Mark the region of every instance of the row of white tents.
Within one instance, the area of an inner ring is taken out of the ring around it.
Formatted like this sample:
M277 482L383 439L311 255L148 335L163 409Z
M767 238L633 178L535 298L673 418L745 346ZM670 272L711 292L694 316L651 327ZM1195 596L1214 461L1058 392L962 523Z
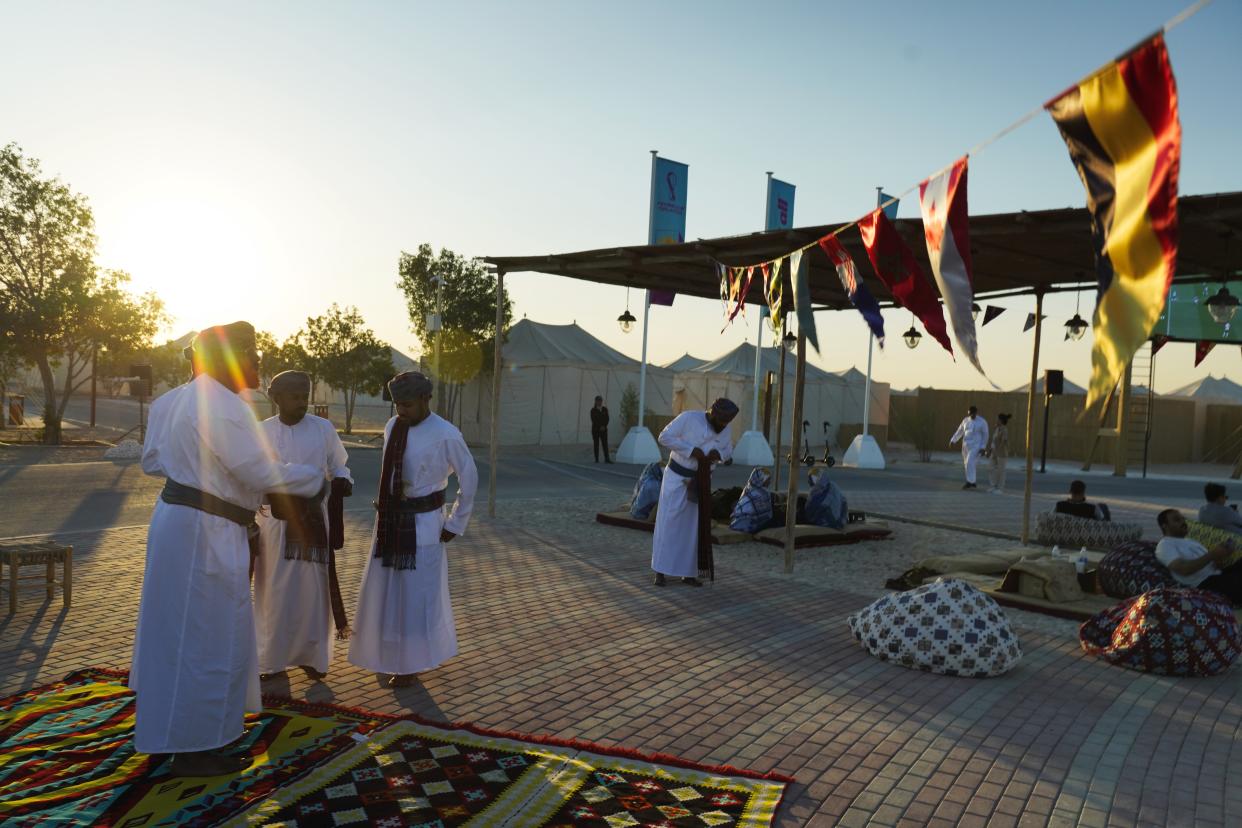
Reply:
M500 442L506 446L555 446L591 443L589 412L595 396L602 396L611 413L610 439L615 445L624 434L620 408L627 386L639 387L641 364L614 349L576 325L549 325L524 319L512 325L502 350L501 413ZM646 408L659 422L690 409L704 409L717 397L726 396L742 408L733 426L734 438L753 427L751 415L754 390L755 345L746 343L711 361L686 355L665 366L647 366ZM811 443L822 443L824 422L830 423L828 432L835 442L840 425L861 425L864 410L865 376L854 368L835 374L807 364L803 419L810 423ZM486 443L490 430L491 377L482 374L464 388L458 424L469 443ZM887 383L872 382L870 417L873 426L888 426L889 390ZM795 360L790 354L786 360L784 435L788 440ZM772 346L761 351L761 375L779 373L780 350ZM775 383L771 394L775 408Z

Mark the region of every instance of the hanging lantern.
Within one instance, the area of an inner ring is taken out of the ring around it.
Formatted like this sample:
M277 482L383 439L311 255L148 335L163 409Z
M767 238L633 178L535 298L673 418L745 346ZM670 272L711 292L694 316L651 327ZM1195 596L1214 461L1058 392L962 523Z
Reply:
M1218 292L1206 300L1208 310L1213 320L1219 324L1224 325L1232 321L1238 309L1239 299L1231 294L1227 287L1222 286Z
M972 302L971 311L972 316L972 320L977 321L979 315L981 311L981 307L976 303Z
M902 335L903 340L908 348L913 349L917 347L921 341L922 335L913 325Z
M1082 339L1089 325L1086 320L1083 319L1077 311L1074 316L1065 323L1066 333L1067 338L1076 341Z
M623 333L630 333L637 320L636 319L627 308L623 314L619 316L617 320Z
M782 345L788 350L792 351L797 341L797 337L787 330L785 334L782 338Z

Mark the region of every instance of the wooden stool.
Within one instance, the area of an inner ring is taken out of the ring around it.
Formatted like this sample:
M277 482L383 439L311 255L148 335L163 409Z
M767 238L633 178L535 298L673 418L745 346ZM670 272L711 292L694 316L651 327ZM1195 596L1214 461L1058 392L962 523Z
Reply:
M45 582L47 598L51 600L58 585L62 590L64 608L71 607L72 581L72 547L59 544L52 541L40 541L21 543L0 543L0 576L4 565L8 565L8 579L0 578L0 584L7 585L9 601L9 614L16 614L18 580L37 580L42 578ZM45 575L19 575L19 566L46 565ZM55 564L59 561L62 565L62 580L58 583L55 579Z

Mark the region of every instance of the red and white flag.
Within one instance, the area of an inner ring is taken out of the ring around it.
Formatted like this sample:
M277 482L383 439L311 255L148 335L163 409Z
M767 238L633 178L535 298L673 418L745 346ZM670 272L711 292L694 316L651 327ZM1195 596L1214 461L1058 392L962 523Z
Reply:
M972 310L973 298L968 223L967 188L967 157L962 157L947 170L920 183L920 203L929 258L934 277L944 301L949 320L960 349L981 374L986 375L979 361L976 331Z

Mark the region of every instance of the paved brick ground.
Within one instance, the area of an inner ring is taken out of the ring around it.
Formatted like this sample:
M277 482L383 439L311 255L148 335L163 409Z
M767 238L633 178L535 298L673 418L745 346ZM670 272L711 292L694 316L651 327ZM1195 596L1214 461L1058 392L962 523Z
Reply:
M796 776L781 813L781 825L1242 825L1241 672L1212 679L1174 680L1130 672L1081 656L1074 641L1024 634L1025 659L1013 673L993 680L950 679L909 671L871 659L852 641L844 618L866 603L861 597L767 577L742 576L723 565L714 587L653 589L644 555L532 533L514 524L478 522L452 549L451 575L462 654L412 688L396 692L345 662L343 646L328 681L312 685L299 675L269 682L267 690L320 701L587 739ZM17 616L0 621L0 695L49 681L81 666L128 666L142 569L144 530L125 529L76 536L75 606L67 614L38 592L24 593ZM352 608L363 555L359 540L342 557L347 606ZM353 537L361 540L366 528L356 516Z

